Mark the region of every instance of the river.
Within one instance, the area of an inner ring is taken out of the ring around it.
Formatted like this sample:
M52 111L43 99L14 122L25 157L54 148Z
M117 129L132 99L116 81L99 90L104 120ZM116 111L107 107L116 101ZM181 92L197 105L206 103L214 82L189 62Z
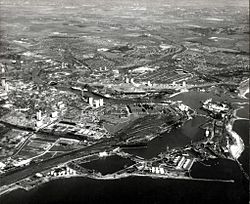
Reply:
M192 142L198 141L204 139L205 135L205 130L201 129L199 126L203 124L207 121L207 118L203 117L198 117L186 122L181 128L175 129L174 129L168 133L167 132L162 134L161 136L156 138L150 142L148 144L147 148L139 149L134 149L126 150L126 152L140 156L144 158L149 159L156 156L162 152L166 150L167 147L173 148L174 147L183 147L188 144Z

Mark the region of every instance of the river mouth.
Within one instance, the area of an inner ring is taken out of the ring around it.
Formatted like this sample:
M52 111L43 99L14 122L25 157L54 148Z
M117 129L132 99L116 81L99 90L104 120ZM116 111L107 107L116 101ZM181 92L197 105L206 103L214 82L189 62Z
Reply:
M147 148L139 149L129 149L125 150L125 152L136 155L142 157L146 159L150 159L156 156L162 152L166 151L167 147L172 148L178 148L183 147L189 144L191 144L191 142L196 142L205 139L205 130L199 127L203 124L206 123L208 119L204 117L198 116L184 123L185 124L181 127L176 129L172 129L170 132L166 132L157 137L148 143L148 144Z
M150 159L158 155L162 152L166 151L167 147L170 148L180 148L190 144L193 142L197 142L205 139L205 130L199 127L208 121L207 117L198 116L185 122L183 126L164 133L149 142L146 148L139 148L135 149L133 148L124 150L125 152L142 157L146 159ZM102 158L94 161L82 164L81 166L85 168L94 170L101 173L103 175L110 174L120 170L124 167L124 165L128 166L133 164L132 160L122 158L118 156L111 156L106 158Z

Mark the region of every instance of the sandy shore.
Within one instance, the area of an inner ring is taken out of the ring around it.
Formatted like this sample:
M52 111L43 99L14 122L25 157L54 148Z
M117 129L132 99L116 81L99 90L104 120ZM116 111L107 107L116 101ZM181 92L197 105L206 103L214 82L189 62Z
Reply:
M230 146L229 151L233 157L233 158L238 159L243 151L244 151L244 143L240 136L234 131L233 132L233 127L234 119L231 124L230 122L226 127L226 129L230 136L235 140L234 144Z
M240 86L239 91L239 95L241 98L248 99L245 95L248 93L249 93L249 79L248 79L244 81L240 84L245 84L246 82L247 86L248 87Z

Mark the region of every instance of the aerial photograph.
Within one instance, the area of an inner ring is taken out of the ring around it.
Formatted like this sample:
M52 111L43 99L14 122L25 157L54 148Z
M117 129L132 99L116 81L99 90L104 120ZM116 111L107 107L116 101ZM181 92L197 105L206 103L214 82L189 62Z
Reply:
M0 204L118 204L122 203L135 204L206 204L249 204L249 75L249 0L0 0L0 175Z

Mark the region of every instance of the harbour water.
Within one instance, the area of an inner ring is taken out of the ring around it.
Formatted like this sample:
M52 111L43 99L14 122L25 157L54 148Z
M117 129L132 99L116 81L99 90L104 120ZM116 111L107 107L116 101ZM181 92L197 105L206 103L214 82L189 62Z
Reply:
M129 159L126 159L119 156L111 156L106 158L102 158L90 162L81 164L81 166L88 169L92 169L96 171L101 173L103 175L114 173L118 171L123 169L126 166L131 166L134 162Z
M243 105L245 106L237 111L237 116L243 118L249 118L249 104L245 105Z
M187 122L181 127L173 130L168 133L167 132L162 134L161 136L156 138L150 142L148 144L147 148L141 149L134 149L126 150L126 152L137 155L144 158L149 159L156 156L162 152L166 150L167 147L171 148L176 147L183 147L186 145L196 141L202 140L205 136L205 130L200 128L200 125L204 124L207 120L207 118L199 116Z
M218 95L213 92L203 92L191 91L189 92L182 93L172 98L174 100L180 100L184 102L184 103L192 108L196 109L198 113L205 113L201 110L200 110L202 103L201 105L201 101L205 101L207 99L212 98L213 101L223 102L224 101L232 103L235 102L246 102L249 100L237 98L231 98L230 96L223 94Z

